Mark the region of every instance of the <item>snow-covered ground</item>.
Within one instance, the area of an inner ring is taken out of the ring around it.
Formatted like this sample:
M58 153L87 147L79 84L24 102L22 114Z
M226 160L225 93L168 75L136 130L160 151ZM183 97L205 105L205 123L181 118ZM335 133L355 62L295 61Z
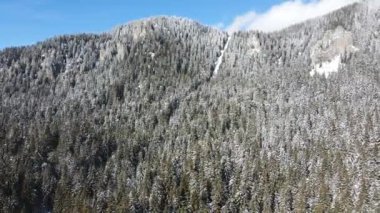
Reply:
M340 55L339 55L335 57L330 61L323 62L320 64L315 65L313 69L310 73L311 76L313 76L317 73L321 75L325 75L326 79L331 73L336 72L338 72L338 70L341 64L341 59Z
M215 63L216 65L214 70L214 74L215 76L218 72L222 63L224 54L228 47L229 43L231 39L231 36L228 36L228 39L222 51L221 50L221 54L218 59L216 63Z

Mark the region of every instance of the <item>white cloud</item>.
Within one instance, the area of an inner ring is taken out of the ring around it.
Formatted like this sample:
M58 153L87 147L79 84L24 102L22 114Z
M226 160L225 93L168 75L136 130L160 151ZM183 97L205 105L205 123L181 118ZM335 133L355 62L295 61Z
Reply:
M289 0L274 6L267 11L263 13L257 13L253 11L248 12L240 16L236 17L231 25L226 28L227 31L232 32L239 30L261 30L267 32L276 31L297 23L313 18L324 15L335 10L352 3L358 2L361 0L313 0L309 1L301 0Z
M378 0L369 0L368 3L368 7L371 9L375 9L380 8L380 1Z
M232 32L240 30L244 30L249 29L249 28L253 21L257 19L258 17L258 15L253 11L252 11L243 15L236 17L233 22L229 27L228 25L227 31Z
M223 22L219 22L219 23L211 25L211 27L218 29L224 29L226 27L224 23Z

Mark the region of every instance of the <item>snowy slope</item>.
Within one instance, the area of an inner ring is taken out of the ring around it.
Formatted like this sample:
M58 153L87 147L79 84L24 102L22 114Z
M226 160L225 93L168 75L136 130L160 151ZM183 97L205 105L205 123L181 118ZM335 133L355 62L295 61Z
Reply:
M218 59L216 63L215 62L216 66L214 70L214 74L215 76L218 72L222 63L225 51L227 50L229 43L231 39L231 36L229 36L227 41L222 51L221 50L221 54Z

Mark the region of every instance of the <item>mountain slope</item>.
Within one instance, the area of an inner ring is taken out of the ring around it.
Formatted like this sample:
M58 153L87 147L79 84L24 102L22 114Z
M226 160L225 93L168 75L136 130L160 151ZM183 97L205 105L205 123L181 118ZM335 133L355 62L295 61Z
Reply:
M115 29L110 33L99 35L62 36L28 47L6 49L0 53L0 143L0 202L2 211L62 211L66 212L89 211L168 212L186 211L237 212L299 211L374 211L378 208L379 176L378 151L380 139L380 69L379 10L370 8L367 4L354 4L326 16L297 25L276 33L240 32L230 35L186 19L161 17L138 21ZM326 77L317 73L311 76L312 71L335 58L339 57L339 67Z

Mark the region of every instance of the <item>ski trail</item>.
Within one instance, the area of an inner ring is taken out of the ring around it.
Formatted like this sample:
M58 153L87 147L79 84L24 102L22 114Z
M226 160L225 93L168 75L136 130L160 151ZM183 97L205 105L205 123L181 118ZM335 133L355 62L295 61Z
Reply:
M221 54L218 59L216 63L216 66L214 70L214 75L216 75L217 74L222 63L224 54L228 47L229 43L231 39L231 35L230 37L229 35L226 43L222 51L221 50Z

